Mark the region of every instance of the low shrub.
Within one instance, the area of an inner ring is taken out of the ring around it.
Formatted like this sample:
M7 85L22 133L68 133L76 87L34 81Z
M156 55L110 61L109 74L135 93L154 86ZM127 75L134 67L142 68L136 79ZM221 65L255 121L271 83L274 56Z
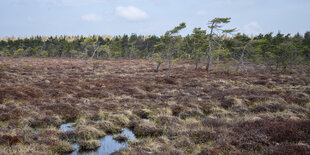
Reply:
M199 109L187 109L185 110L179 114L180 118L183 119L190 118L190 117L194 118L199 119L203 118L204 116L203 112Z
M122 128L116 125L109 121L103 121L98 124L98 128L104 131L109 134L111 134L118 133L122 131Z
M237 105L241 105L242 103L242 101L241 100L234 97L224 97L221 102L221 106L226 109L230 108L231 107Z
M86 140L95 139L100 138L106 135L104 132L99 130L94 127L90 126L78 126L76 129L77 134L79 138L79 139Z
M150 122L142 122L133 128L135 129L133 130L136 136L138 137L155 136L160 136L162 134L162 130L161 130L155 126L156 125Z
M260 103L255 105L251 108L251 112L257 113L266 112L271 112L273 113L279 111L284 111L285 107L285 105L284 104L276 103Z
M55 145L51 146L51 148L53 151L54 152L60 154L68 154L74 151L75 149L71 144L65 141L61 141L59 142Z
M205 118L201 120L201 124L206 127L211 127L215 128L220 127L227 125L229 125L226 121L218 118L216 119L208 117L205 117Z
M120 134L116 134L118 135L114 135L113 138L115 140L119 142L123 142L128 141L128 138L127 137Z

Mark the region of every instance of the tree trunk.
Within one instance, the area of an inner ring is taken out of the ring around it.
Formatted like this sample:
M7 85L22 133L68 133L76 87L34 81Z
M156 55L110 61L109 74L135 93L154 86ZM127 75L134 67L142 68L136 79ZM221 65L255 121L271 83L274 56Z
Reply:
M244 51L243 51L240 57L238 64L236 68L236 72L238 72L241 65L243 65L243 63Z
M211 59L209 54L207 57L207 63L206 68L207 72L209 72L209 68L211 61L210 63Z
M171 68L171 54L169 52L169 59L168 72L168 78L170 78Z
M91 59L93 59L94 55L95 55L97 50L98 50L100 46L98 46L94 51L92 56Z
M211 30L209 44L209 49L207 55L207 63L206 68L207 72L209 72L209 68L211 63L210 61L211 61L212 47L212 40L213 30L213 26L214 24L211 25Z
M86 45L85 50L85 59L87 59L88 55L88 50Z
M239 62L236 68L236 72L238 72L241 65L243 66L244 61L244 57L246 50L247 46L251 44L253 40L253 37L243 48L242 53L239 59Z
M156 68L156 72L160 71L159 70L159 66L160 68L161 63L158 63Z
M168 68L168 76L166 77L170 78L171 71L171 67L172 61L171 63L172 59L172 54L175 52L173 48L171 47L173 47L172 44L173 46L175 42L174 41L176 40L170 40L170 42L168 50L169 63Z

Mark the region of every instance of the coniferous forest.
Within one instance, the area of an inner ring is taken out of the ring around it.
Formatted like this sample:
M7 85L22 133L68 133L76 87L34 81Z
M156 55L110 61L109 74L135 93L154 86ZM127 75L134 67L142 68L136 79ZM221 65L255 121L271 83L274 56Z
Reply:
M76 58L117 59L148 59L156 61L160 64L168 60L188 60L197 64L213 60L228 61L232 61L238 64L242 62L261 63L265 65L268 70L284 71L288 71L292 65L301 65L310 61L310 33L309 31L304 34L282 34L281 32L275 33L261 34L254 36L248 36L244 34L236 33L235 29L227 30L221 30L219 29L230 22L230 18L216 18L210 21L207 31L200 28L195 28L192 33L183 37L177 32L186 27L186 23L182 23L184 27L174 29L161 36L144 36L135 34L119 36L100 36L96 35L90 36L52 36L48 37L40 36L34 36L27 38L17 38L13 37L3 38L0 43L0 56L25 57L44 57L67 58ZM217 33L212 33L218 29Z
M251 36L239 33L237 29L225 29L225 25L230 25L230 18L214 18L203 28L194 28L192 33L184 36L179 34L188 26L183 22L159 36L144 36L135 34L118 36L35 36L23 38L10 37L1 39L0 44L0 155L55 155L68 154L72 155L147 154L203 155L250 154L298 154L303 155L310 154L310 30L304 34L294 34L270 33Z

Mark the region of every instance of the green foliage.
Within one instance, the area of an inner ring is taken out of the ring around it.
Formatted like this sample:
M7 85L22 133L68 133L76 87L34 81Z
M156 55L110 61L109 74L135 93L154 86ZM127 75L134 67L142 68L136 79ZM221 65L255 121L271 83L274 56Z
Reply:
M88 43L92 43L96 40L92 37L88 37L82 42L88 44Z
M143 55L141 54L142 50L141 52L138 48L134 47L130 47L129 50L130 54L129 52L130 55L128 56L131 58L137 58L139 54L140 55Z
M225 23L226 24L230 22L231 18L215 18L210 21L209 22L209 26L207 26L211 29L219 29L223 27ZM225 33L231 33L235 31L236 29L235 27L234 29L230 29L224 30L221 29L222 32Z
M5 50L0 51L0 56L11 56L11 55L8 49L3 49Z
M165 49L165 45L163 41L163 38L161 38L161 41L157 43L154 47L155 51L156 52L152 54L152 58L154 59L156 63L160 64L163 63L163 62L165 58L164 59Z
M23 55L24 49L19 49L14 52L14 57L19 57Z
M44 50L38 54L40 55L38 56L43 57L47 57L48 55L48 51Z
M212 58L214 58L214 50L217 49L217 54L218 56L221 51L222 52L223 47L222 47L224 43L223 44L223 40L224 36L221 37L220 35L222 35L219 33L223 33L225 34L234 32L237 29L230 29L226 30L221 28L226 24L229 23L231 18L214 18L213 20L209 21L208 28L210 28L209 40L207 41L209 42L208 46L208 50L206 50L207 61L206 70L209 71L209 66L210 68ZM215 35L217 31L218 33L219 34ZM226 52L225 50L224 52ZM220 57L216 57L218 58Z
M283 43L282 43L277 46L276 47L277 51L275 52L275 56L274 56L278 65L282 67L282 71L288 71L288 66L292 63L298 58L294 56L297 51L296 52L296 47L290 42L285 42Z
M153 57L155 61L156 62L160 64L163 63L163 59L161 55L159 54L161 53L155 53L154 52Z
M225 25L230 22L231 18L215 18L209 21L208 26L209 30L203 30L200 28L195 28L192 34L182 37L177 33L186 27L186 23L181 23L161 36L143 36L135 34L111 37L105 36L90 36L86 37L80 36L68 36L46 37L37 36L26 38L11 38L0 40L0 56L29 57L59 57L82 58L87 58L91 57L98 58L142 58L146 59L150 58L160 64L168 60L170 65L177 60L189 60L197 64L204 59L211 63L213 59L239 62L241 58L245 61L249 61L255 63L261 63L265 64L267 69L282 71L289 71L293 65L306 64L310 59L310 30L303 35L298 33L293 36L281 34L280 32L276 34L271 33L265 34L260 34L252 38L243 34L236 34L229 37L226 35L235 31L235 29L225 29Z
M70 57L74 57L78 56L78 51L76 50L70 50Z
M229 60L231 57L231 52L227 49L217 49L219 50L215 50L213 56L216 58L221 58L221 60Z
M2 64L0 64L0 73L2 71L6 71L6 67Z
M186 23L183 22L179 24L180 25L171 30L166 32L165 35L166 36L170 36L176 34L181 30L185 28L186 28Z
M195 28L191 37L193 42L193 48L191 56L191 60L196 63L196 64L200 62L201 58L204 56L204 52L206 48L206 41L207 37L206 34L206 30L201 30L201 28Z

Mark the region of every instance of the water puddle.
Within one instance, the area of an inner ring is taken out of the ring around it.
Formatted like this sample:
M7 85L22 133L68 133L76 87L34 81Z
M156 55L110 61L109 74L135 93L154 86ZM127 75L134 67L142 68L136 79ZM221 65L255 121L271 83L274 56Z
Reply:
M63 132L71 131L75 130L75 126L74 128L75 123L65 123L67 124L63 124L61 125L59 130Z
M126 128L125 127L120 135L125 137L129 140L126 142L120 142L114 139L113 136L114 135L107 135L99 140L100 143L100 147L96 150L92 151L87 151L87 152L79 150L79 145L76 143L72 144L72 145L76 150L68 155L108 155L112 153L122 149L126 149L128 146L128 141L137 140L135 135L134 134L130 129ZM74 123L68 123L60 126L60 130L64 132L69 131L75 130L75 128L73 126L76 124Z
M142 119L142 121L146 122L150 122L150 119Z
M84 152L79 151L78 146L79 148L78 144L73 144L73 146L77 149L69 155L108 155L114 152L122 149L126 149L128 146L127 142L119 142L113 139L113 135L107 135L103 138L99 139L100 145L100 147L96 150L92 151ZM128 138L128 140L136 140L136 138L133 132L130 130L126 128L124 128L122 133L120 135Z
M123 136L127 137L129 141L130 140L137 140L137 139L135 135L130 129L126 128L124 128L122 133L120 134Z

